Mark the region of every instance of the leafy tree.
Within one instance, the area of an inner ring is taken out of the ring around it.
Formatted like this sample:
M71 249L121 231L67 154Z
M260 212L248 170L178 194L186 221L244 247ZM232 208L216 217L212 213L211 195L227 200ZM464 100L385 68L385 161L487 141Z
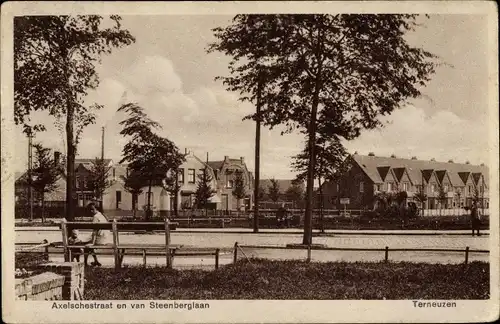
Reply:
M213 189L211 185L213 178L210 174L207 167L205 167L202 173L198 175L197 188L195 194L195 204L198 209L206 209L208 203L210 198L217 192Z
M217 41L209 46L208 51L219 51L231 57L229 68L231 76L221 78L228 90L238 92L242 101L255 102L258 96L264 106L258 117L255 113L246 117L259 120L271 127L284 124L289 132L296 128L307 133L309 159L307 179L304 235L303 244L312 244L312 206L314 173L316 162L316 136L318 132L327 138L337 135L349 140L360 135L361 130L382 126L379 116L389 114L406 103L408 99L418 97L434 72L436 64L434 55L421 49L409 46L404 35L416 29L415 15L375 14L319 14L297 15L236 15L230 26L213 29ZM259 81L263 74L265 79L263 87Z
M232 193L235 197L237 200L237 207L238 211L240 210L241 200L245 198L246 194L245 183L243 175L243 172L240 170L236 170L235 174L234 183L234 188L232 192Z
M422 216L424 211L425 206L424 205L427 201L427 195L424 190L424 185L420 185L419 188L418 192L414 195L414 199L416 200L421 204L422 208Z
M102 200L103 196L106 191L114 182L109 178L112 167L107 165L105 160L100 158L96 157L92 162L89 172L89 189L93 191L95 199L100 201L102 209L102 205L103 201Z
M276 202L279 200L280 196L280 189L278 181L273 178L274 179L270 179L271 184L268 187L268 191L269 199L274 202Z
M45 194L52 192L57 189L57 182L60 178L61 174L60 166L56 164L52 157L52 150L44 147L39 143L32 145L35 149L35 162L32 171L32 179L31 183L41 202L42 213L41 211L42 221L45 221L44 213L45 201Z
M119 123L124 127L119 134L130 137L129 141L124 147L122 153L123 159L118 163L128 162L131 170L140 174L144 179L147 184L148 190L148 196L146 208L146 220L152 216L151 199L152 186L162 184L168 173L178 169L185 160L184 156L173 142L154 133L154 130L158 130L162 127L157 123L149 118L141 107L134 103L128 103L120 107L117 111L122 111L130 116Z
M265 188L261 186L259 186L259 192L258 190L259 197L259 201L265 201L269 198L267 192Z
M345 159L348 153L347 152L337 136L334 136L332 141L327 139L318 134L316 141L315 153L316 155L316 162L314 170L314 178L318 180L317 201L321 222L320 224L322 232L324 228L323 219L323 208L324 204L323 185L325 181L334 181L339 180L339 176L345 171ZM302 181L307 179L309 160L309 147L306 145L302 152L295 156L292 161L292 168L299 172L295 179Z
M174 215L178 217L178 196L181 186L181 185L178 180L179 173L179 169L175 170L172 170L168 172L166 177L163 182L163 187L173 198L174 196ZM185 159L186 154L183 155L184 159Z
M302 187L299 183L298 180L297 182L293 182L291 186L286 190L285 195L285 196L288 201L292 201L296 207L301 208L302 208L303 204L303 199L304 191Z
M74 215L75 159L77 143L82 130L85 126L94 122L95 118L94 111L102 107L97 104L86 106L84 100L89 89L98 88L99 80L95 67L100 61L102 55L111 53L112 49L128 45L136 40L128 31L121 28L120 17L115 14L109 17L115 26L107 28L101 28L103 17L96 15L80 15L76 16L60 15L58 16L22 16L14 18L14 120L17 125L22 125L25 131L44 130L43 125L30 125L30 114L34 111L45 110L59 121L64 119L66 134L67 156L66 175L67 179L66 194L66 219L71 220Z
M132 195L132 201L133 219L137 218L136 217L136 212L137 208L138 196L143 192L142 188L146 187L148 183L146 182L145 178L141 176L140 172L129 171L124 177L122 174L121 178L124 183L124 189Z

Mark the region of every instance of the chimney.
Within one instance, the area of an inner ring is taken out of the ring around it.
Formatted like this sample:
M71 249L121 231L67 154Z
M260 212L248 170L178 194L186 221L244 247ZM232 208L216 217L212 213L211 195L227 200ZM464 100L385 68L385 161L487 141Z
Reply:
M244 164L244 157L240 157L241 164Z
M447 161L449 162L447 163L453 163L455 162L451 159Z
M227 161L229 160L229 156L224 156L224 160Z
M485 166L485 164L483 163L481 163L480 166Z
M354 155L357 155L358 153L358 151L356 151L355 150Z
M54 154L54 165L57 166L60 164L60 157L61 153L57 151L55 151Z
M435 158L431 158L430 161L436 161Z
M465 164L470 164L470 161L466 161Z
M392 153L391 158L396 158L396 156L397 155L393 154Z
M372 152L369 152L368 156L374 156L376 155Z
M209 154L207 151L206 156L206 161L208 164L209 158Z
M415 160L417 160L417 158L418 157L414 156L410 159Z
M189 154L188 153L188 151L186 147L185 149L185 155Z

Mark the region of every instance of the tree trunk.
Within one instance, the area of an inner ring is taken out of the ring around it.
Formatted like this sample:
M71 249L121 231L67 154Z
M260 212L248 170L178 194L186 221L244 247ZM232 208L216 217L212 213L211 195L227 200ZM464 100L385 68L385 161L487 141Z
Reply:
M305 214L304 221L304 226L303 245L309 245L312 243L312 210L313 190L314 180L315 158L316 126L317 111L319 103L319 92L321 84L318 76L316 83L312 106L308 136L309 136L308 144L309 160L307 177Z
M260 186L259 188L260 174L260 146L261 110L261 94L263 83L264 82L262 72L259 72L258 86L257 93L256 116L256 121L255 144L255 168L254 191L254 205L253 232L258 234L259 230L259 201L260 199L259 194Z
M132 206L133 216L133 220L135 220L136 216L136 203L137 195L136 193L132 193Z
M175 218L176 217L178 217L178 198L179 190L175 190L177 191L173 194L175 195L174 198L174 204L173 209Z
M316 76L314 93L313 94L310 121L308 132L309 137L308 142L309 162L307 176L306 197L306 201L304 223L303 245L308 245L312 244L312 207L313 193L315 162L315 154L317 118L317 114L319 102L319 95L322 83L321 79L322 73L322 60L321 56L323 37L322 30L318 30L318 37L315 52L316 59L318 60L318 66Z
M42 191L41 200L41 215L42 223L46 222L45 221L44 209L45 205L44 195Z
M149 220L152 215L151 203L151 199L152 183L152 179L149 180L148 191L147 207L146 210L146 220Z
M74 107L71 101L68 100L67 108L66 121L66 130L67 152L66 185L66 219L69 221L75 220L74 219L75 208L74 203L75 177L74 178L75 168L75 156L74 133L73 127L74 119Z

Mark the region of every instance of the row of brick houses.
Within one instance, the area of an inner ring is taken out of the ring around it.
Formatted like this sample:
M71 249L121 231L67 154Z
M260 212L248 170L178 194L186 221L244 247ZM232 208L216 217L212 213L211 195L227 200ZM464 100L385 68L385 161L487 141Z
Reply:
M243 157L236 159L225 156L224 160L214 161L203 161L191 152L187 152L186 161L179 167L178 180L180 187L177 200L179 209L187 209L193 206L198 179L197 175L201 173L206 167L213 180L211 186L216 192L211 199L213 207L219 210L237 210L238 202L232 193L234 186L236 170L242 171L245 186L246 198L240 202L240 209L250 209L253 202L253 174L248 170ZM143 192L133 201L132 195L125 190L123 177L128 174L127 164L119 164L110 159L105 159L105 164L110 168L109 177L111 184L103 196L102 206L105 211L121 210L126 211L132 210L134 204L140 210L147 202L147 188L143 188ZM88 179L93 159L75 159L76 195L79 206L84 206L89 202L96 199L90 189ZM158 185L152 187L151 201L154 209L158 211L173 210L175 199L165 189ZM57 184L57 189L45 195L45 199L49 205L59 202L61 206L65 200L66 181L63 172ZM16 179L16 200L27 197L27 191L26 182L22 180L27 177L25 172Z
M379 192L391 192L406 191L408 195L408 201L418 202L414 195L423 190L427 196L427 200L422 207L426 209L435 209L439 208L448 209L470 206L476 190L480 199L480 207L489 208L488 183L488 168L484 164L478 165L472 165L468 163L456 163L451 160L447 162L438 162L434 160L419 160L415 157L408 159L398 158L394 155L390 157L379 157L372 153L368 155L362 155L355 153L347 158L348 170L337 182L328 182L324 184L324 208L340 208L340 198L349 198L349 203L347 207L352 209L373 208L376 202L375 196ZM439 197L440 187L446 194L446 200L440 201Z

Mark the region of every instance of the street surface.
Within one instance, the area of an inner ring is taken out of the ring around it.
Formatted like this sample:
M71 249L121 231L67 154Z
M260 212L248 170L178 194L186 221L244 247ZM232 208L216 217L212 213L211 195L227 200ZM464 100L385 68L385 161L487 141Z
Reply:
M392 230L390 233L365 235L350 233L334 234L313 238L313 243L323 244L328 247L365 248L418 248L463 249L467 246L471 249L489 250L489 235L484 235L480 237L473 237L469 235L407 235L399 235ZM303 235L287 230L274 230L269 233L252 234L248 233L235 233L235 229L221 229L215 232L203 232L199 230L184 231L182 229L171 232L171 244L189 247L220 248L232 248L237 241L239 245L261 245L284 246L291 243L301 243ZM460 263L464 261L464 252L403 252L389 251L389 260L394 261L428 262L433 263ZM322 251L312 250L312 261L324 262L331 261L365 261L376 262L384 259L384 251L367 252L361 251ZM239 257L257 257L280 260L289 259L306 259L307 250L286 250L242 248L243 252L238 251ZM46 239L50 242L61 241L61 232L55 228L51 231L30 230L16 231L16 243L38 243ZM120 233L120 244L164 244L164 234L144 234ZM206 268L214 266L214 257L177 257L174 262L175 267L201 267ZM142 256L125 256L123 264L142 264ZM488 262L489 254L469 253L469 261L479 260ZM148 265L165 265L165 257L147 257ZM220 256L220 265L232 263L232 252ZM110 267L113 263L113 256L101 256L102 264ZM89 236L90 232L81 231L80 236L83 240ZM62 260L62 255L52 255L51 260Z

